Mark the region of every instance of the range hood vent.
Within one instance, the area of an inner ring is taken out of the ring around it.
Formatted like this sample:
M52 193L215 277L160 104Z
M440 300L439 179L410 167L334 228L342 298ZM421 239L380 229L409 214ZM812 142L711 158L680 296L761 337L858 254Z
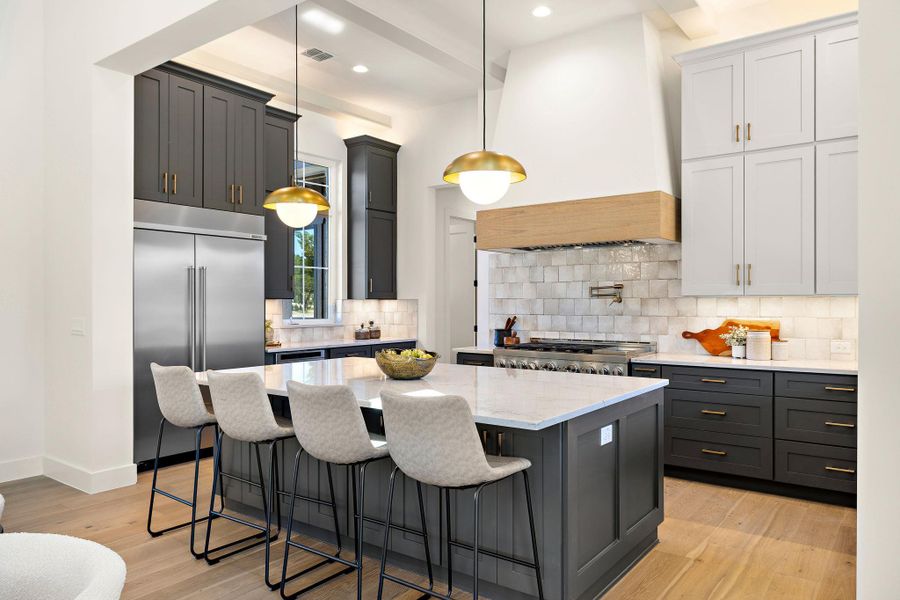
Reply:
M492 251L532 251L565 248L657 243L671 243L680 241L680 221L679 200L664 192L655 191L595 198L478 211L476 223L477 249Z

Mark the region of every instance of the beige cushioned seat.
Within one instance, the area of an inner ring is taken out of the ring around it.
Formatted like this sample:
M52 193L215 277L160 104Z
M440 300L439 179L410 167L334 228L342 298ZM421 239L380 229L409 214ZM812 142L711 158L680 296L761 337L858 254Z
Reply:
M166 420L176 426L187 428L195 427L216 422L216 416L209 411L203 399L193 371L185 366L162 366L154 362L150 364L160 410Z
M467 487L498 480L528 468L532 465L527 459L515 457L485 456L469 405L464 398L452 395L422 398L382 391L382 402L387 441L392 459L406 475L420 482L441 487Z
M382 437L369 433L357 401L351 389L345 385L312 386L290 381L287 386L294 429L301 447L316 459L337 464L352 464L387 456L389 451L386 442Z
M220 428L232 439L248 442L263 442L292 436L295 432L288 419L274 415L262 378L257 373L221 373L208 370L207 377L213 406Z

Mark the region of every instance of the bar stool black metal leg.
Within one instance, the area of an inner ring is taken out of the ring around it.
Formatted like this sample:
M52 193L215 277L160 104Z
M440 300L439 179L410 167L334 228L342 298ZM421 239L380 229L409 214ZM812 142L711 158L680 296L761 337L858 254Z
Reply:
M150 500L148 513L147 526L148 533L153 537L161 535L162 531L154 532L151 527L151 523L155 496L157 485L158 470L159 464L159 459L164 428L166 421L164 417L160 422L156 451L154 462L154 470L152 479Z
M429 543L427 531L426 519L421 482L416 481L418 499L424 546L425 556L428 574L429 584L429 590L434 590L434 584L433 569L431 560Z
M304 453L302 448L298 450L295 456L292 485L292 490L287 531L285 541L285 547L283 560L282 573L280 588L280 595L285 600L295 597L286 595L285 590L288 579L287 574L288 559L293 526L293 517L297 495L297 485L301 455Z
M275 485L277 461L276 454L276 447L277 441L273 441L269 444L270 460L269 486L268 503L267 497L263 494L264 511L266 519L265 565L264 574L265 583L272 591L279 587L280 582L271 583L270 579L270 560L271 542L278 538L278 533L272 536L271 531L271 525L273 509L270 502L281 503L276 494L276 489ZM257 446L257 458L259 461L258 443ZM280 509L278 512L280 522ZM260 472L261 479L262 481L262 472Z
M538 596L540 600L544 599L542 580L542 575L539 561L534 520L532 501L529 479L527 470L522 471L524 480L526 499L529 521L532 545L534 565L537 582L538 592Z
M335 555L339 556L342 550L342 542L340 532L337 507L333 483L332 472L330 463L326 463L326 469L329 488L334 528L335 526L336 544L337 550Z
M386 559L390 536L390 526L395 482L397 473L400 468L395 466L391 472L384 530L383 544L380 565L379 581L377 599L382 600L383 594L383 589L385 577Z
M477 600L479 596L479 545L480 523L480 494L486 484L482 484L475 489L474 496L474 523L473 558L473 600Z
M220 465L222 438L223 435L220 431L215 438L214 449L213 480L209 506L210 516L207 526L204 549L204 558L209 563L209 548L212 526L213 522L212 513L214 509L215 497L219 481L221 480L220 473Z
M194 546L196 523L198 484L200 461L200 453L201 439L204 426L197 427L195 449L195 462L191 508L190 545L190 551L196 560L203 557L203 553L196 552Z
M224 493L225 486L224 485L224 477L220 468L219 475L219 493L220 507L218 512L224 512L225 508ZM217 422L213 424L214 432L214 443L218 439L220 432Z
M452 538L451 523L451 513L450 492L450 488L444 488L445 498L446 522L446 529L447 577L447 594L449 597L452 593L453 586L452 581L452 547L451 542Z

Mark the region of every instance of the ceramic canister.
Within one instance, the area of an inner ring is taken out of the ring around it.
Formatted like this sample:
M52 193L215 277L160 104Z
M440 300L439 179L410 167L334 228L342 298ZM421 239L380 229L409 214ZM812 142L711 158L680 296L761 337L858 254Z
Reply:
M772 341L772 360L779 361L785 361L789 359L789 345L788 341L782 340L780 341Z
M747 360L755 360L766 361L771 360L772 354L771 333L767 330L762 331L751 331L747 332L746 355Z

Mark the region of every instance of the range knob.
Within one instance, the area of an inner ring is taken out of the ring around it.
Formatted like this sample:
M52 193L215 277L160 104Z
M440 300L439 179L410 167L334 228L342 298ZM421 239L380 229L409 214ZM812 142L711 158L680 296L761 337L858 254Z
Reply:
M596 367L592 365L587 365L581 369L581 372L587 374L597 374L598 372Z
M557 364L553 362L549 362L542 365L541 364L541 369L545 371L557 371L558 369Z
M537 363L533 362L529 362L526 367L530 370L536 370L539 368L538 367Z
M578 373L580 370L579 366L576 364L568 364L565 369L567 372L574 373Z
M495 362L495 366L499 368L504 368L508 365L507 364L505 359L497 359Z
M615 368L614 375L619 376L623 376L625 375L624 368L620 366L619 366Z
M528 369L529 367L527 361L523 360L521 361L519 361L518 366L519 369Z
M609 375L610 373L610 367L605 365L602 367L601 374L605 375Z

